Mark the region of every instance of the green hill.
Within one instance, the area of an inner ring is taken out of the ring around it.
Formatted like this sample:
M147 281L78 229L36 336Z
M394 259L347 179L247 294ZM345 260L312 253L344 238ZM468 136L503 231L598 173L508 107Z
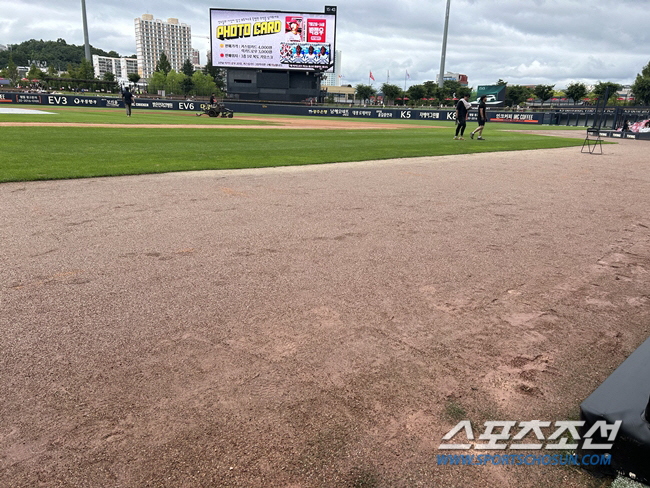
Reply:
M67 44L65 40L60 38L55 41L46 41L33 39L17 44L11 45L11 50L0 51L0 68L4 68L8 65L10 53L15 64L19 66L27 66L29 60L36 61L43 61L47 62L48 66L52 65L59 70L66 70L69 64L73 66L78 66L85 55L84 45L79 46L72 44ZM95 54L112 57L121 57L118 53L114 51L107 52L90 46L91 54Z

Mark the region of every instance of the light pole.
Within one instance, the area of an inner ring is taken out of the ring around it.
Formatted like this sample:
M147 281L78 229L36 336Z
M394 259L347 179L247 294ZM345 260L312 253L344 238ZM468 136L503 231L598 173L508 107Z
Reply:
M85 0L81 0L84 35L85 49L85 56L88 61L91 61L90 48L88 36L88 29L86 11Z
M438 85L441 89L444 84L444 77L445 63L446 49L448 30L449 17L450 7L450 0L447 0L445 21L444 28L443 40L442 49L439 79Z

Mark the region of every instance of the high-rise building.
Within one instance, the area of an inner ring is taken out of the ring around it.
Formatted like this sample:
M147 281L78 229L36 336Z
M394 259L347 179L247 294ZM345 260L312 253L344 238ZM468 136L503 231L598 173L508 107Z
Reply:
M155 19L149 14L145 14L140 18L135 18L135 25L136 49L139 75L143 78L148 79L152 76L160 57L161 53L165 53L173 70L180 72L186 59L192 60L191 27L185 23L180 24L177 18L169 18L166 22L159 19Z
M127 81L129 74L139 74L137 59L131 58L115 58L96 55L92 55L92 59L95 77L101 79L103 78L105 73L109 72L114 74L116 81Z
M325 73L321 81L321 86L341 86L341 51L336 49L335 53L334 72L332 73Z

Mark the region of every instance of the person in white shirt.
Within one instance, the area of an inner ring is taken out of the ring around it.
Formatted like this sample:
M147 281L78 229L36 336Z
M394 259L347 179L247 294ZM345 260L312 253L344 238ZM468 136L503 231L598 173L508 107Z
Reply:
M285 37L285 41L292 42L299 42L303 39L301 39L301 34L298 29L299 29L299 24L296 22L291 22L290 24L291 30L286 33Z
M305 58L308 63L315 63L316 61L316 54L313 46L309 46L307 56L306 54Z
M292 62L295 63L300 63L304 62L304 55L302 51L301 45L297 45L295 48L295 53L293 57L292 58Z
M325 46L322 46L318 54L318 62L322 64L328 64L329 62L329 57L327 54L327 50Z

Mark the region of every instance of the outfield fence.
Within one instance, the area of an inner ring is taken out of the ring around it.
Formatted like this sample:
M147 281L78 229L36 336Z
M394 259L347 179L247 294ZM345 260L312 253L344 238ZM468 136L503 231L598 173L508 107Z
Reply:
M274 103L252 102L243 102L224 100L225 107L238 113L358 118L408 120L455 121L455 110L432 110L428 109L361 107L334 107L299 105L286 105ZM487 116L489 122L518 123L532 125L551 125L581 127L594 127L600 120L600 128L614 130L621 125L626 118L631 123L650 118L650 107L638 108L616 108L608 108L598 116L595 109L563 109L545 112L522 112L493 109L488 109ZM0 106L14 104L20 105L73 106L123 108L125 103L119 98L113 97L22 93L0 93ZM138 109L193 111L202 111L207 105L205 101L190 100L150 99L137 97L131 107ZM478 111L470 111L468 118L469 122L477 122Z

